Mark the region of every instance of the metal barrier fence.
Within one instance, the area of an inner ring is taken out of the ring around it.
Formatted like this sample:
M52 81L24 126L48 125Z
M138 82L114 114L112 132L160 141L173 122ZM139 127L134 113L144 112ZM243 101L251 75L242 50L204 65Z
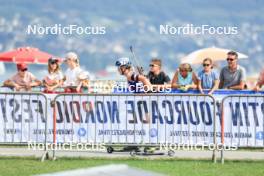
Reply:
M175 144L192 146L197 145L202 146L207 145L216 145L216 118L215 101L213 97L208 95L190 94L98 94L94 95L86 94L60 94L55 97L54 115L53 122L54 126L53 143L87 143L104 144L110 146L149 146L160 147L161 144L168 145ZM220 126L220 121L217 121L217 126ZM215 160L215 149L213 155Z
M223 146L242 148L264 148L264 95L232 95L225 97L222 101L221 136L221 142ZM221 153L221 161L224 162L224 151L222 148Z
M221 108L218 107L214 97L208 95L192 94L83 94L47 94L23 92L16 93L12 92L1 92L0 97L0 144L19 145L26 145L29 141L33 143L44 143L46 152L46 146L69 143L79 143L102 144L106 146L122 146L155 147L176 145L178 146L185 145L190 146L223 145L222 149L226 146L230 147L247 148L264 148L264 95L231 95L222 99ZM221 151L221 159L224 163L224 150ZM215 154L216 150L214 148L213 155L214 160L216 159ZM54 106L50 105L52 101ZM219 109L222 113L218 112Z
M22 92L18 93L10 92L1 92L0 95L0 144L13 145L27 145L30 143L34 144L38 143L45 144L47 135L47 99L45 95L40 93L36 93ZM44 150L46 151L46 146L44 146Z

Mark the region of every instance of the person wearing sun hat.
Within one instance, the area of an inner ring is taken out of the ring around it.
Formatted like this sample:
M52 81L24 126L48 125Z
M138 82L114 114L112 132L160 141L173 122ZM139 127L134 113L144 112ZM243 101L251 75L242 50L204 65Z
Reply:
M17 73L9 79L5 81L4 82L4 86L11 87L15 89L17 91L30 91L32 87L40 86L41 85L41 81L40 81L30 72L28 70L27 64L23 63L18 63L17 66Z

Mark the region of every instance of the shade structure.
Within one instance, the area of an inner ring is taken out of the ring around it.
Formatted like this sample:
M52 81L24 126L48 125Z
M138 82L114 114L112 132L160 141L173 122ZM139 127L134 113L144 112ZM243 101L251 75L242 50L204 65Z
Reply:
M220 48L213 47L209 48L206 48L197 50L189 54L183 58L181 59L181 63L199 64L202 63L204 59L208 57L212 59L214 62L217 61L226 60L228 51L232 51L230 49L226 49ZM238 57L239 59L243 59L248 58L248 56L244 54L237 52L238 53Z
M26 47L22 47L6 52L0 53L0 63L1 61L4 62L19 63L36 64L47 64L49 58L54 57L53 55L39 50L38 48ZM60 61L62 61L62 59L60 58L56 58Z

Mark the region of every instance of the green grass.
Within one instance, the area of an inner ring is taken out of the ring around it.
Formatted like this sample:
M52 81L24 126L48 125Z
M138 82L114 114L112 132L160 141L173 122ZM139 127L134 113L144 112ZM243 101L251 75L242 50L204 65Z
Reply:
M163 159L147 160L149 159L112 159L86 158L61 158L55 161L50 161L40 162L39 159L33 158L4 157L0 157L0 174L5 176L10 175L31 175L36 174L53 172L65 170L69 170L79 168L84 168L108 164L127 164L130 166L147 170L151 170L157 172L163 173L167 175L196 176L210 176L215 175L228 176L235 175L239 176L254 175L264 175L264 161L226 161L224 165L220 164L214 164L210 161L204 160L185 160Z

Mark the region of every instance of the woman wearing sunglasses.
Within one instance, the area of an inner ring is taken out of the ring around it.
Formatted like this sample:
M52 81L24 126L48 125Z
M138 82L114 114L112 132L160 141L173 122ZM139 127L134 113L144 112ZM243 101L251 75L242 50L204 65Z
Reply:
M198 80L196 75L192 70L191 65L187 63L182 63L179 68L176 72L174 76L172 82L172 86L170 87L178 89L185 91L188 91L188 89L197 89Z
M63 81L63 75L60 69L59 62L58 64L58 59L54 58L50 58L48 61L48 75L44 78L43 83L45 87L44 93L54 93L54 90L62 85Z
M203 70L201 70L198 74L198 88L199 90L203 95L204 91L202 90L207 89L209 90L208 94L212 94L215 90L217 90L219 86L219 77L216 71L213 70L212 59L210 58L205 58L203 61Z

